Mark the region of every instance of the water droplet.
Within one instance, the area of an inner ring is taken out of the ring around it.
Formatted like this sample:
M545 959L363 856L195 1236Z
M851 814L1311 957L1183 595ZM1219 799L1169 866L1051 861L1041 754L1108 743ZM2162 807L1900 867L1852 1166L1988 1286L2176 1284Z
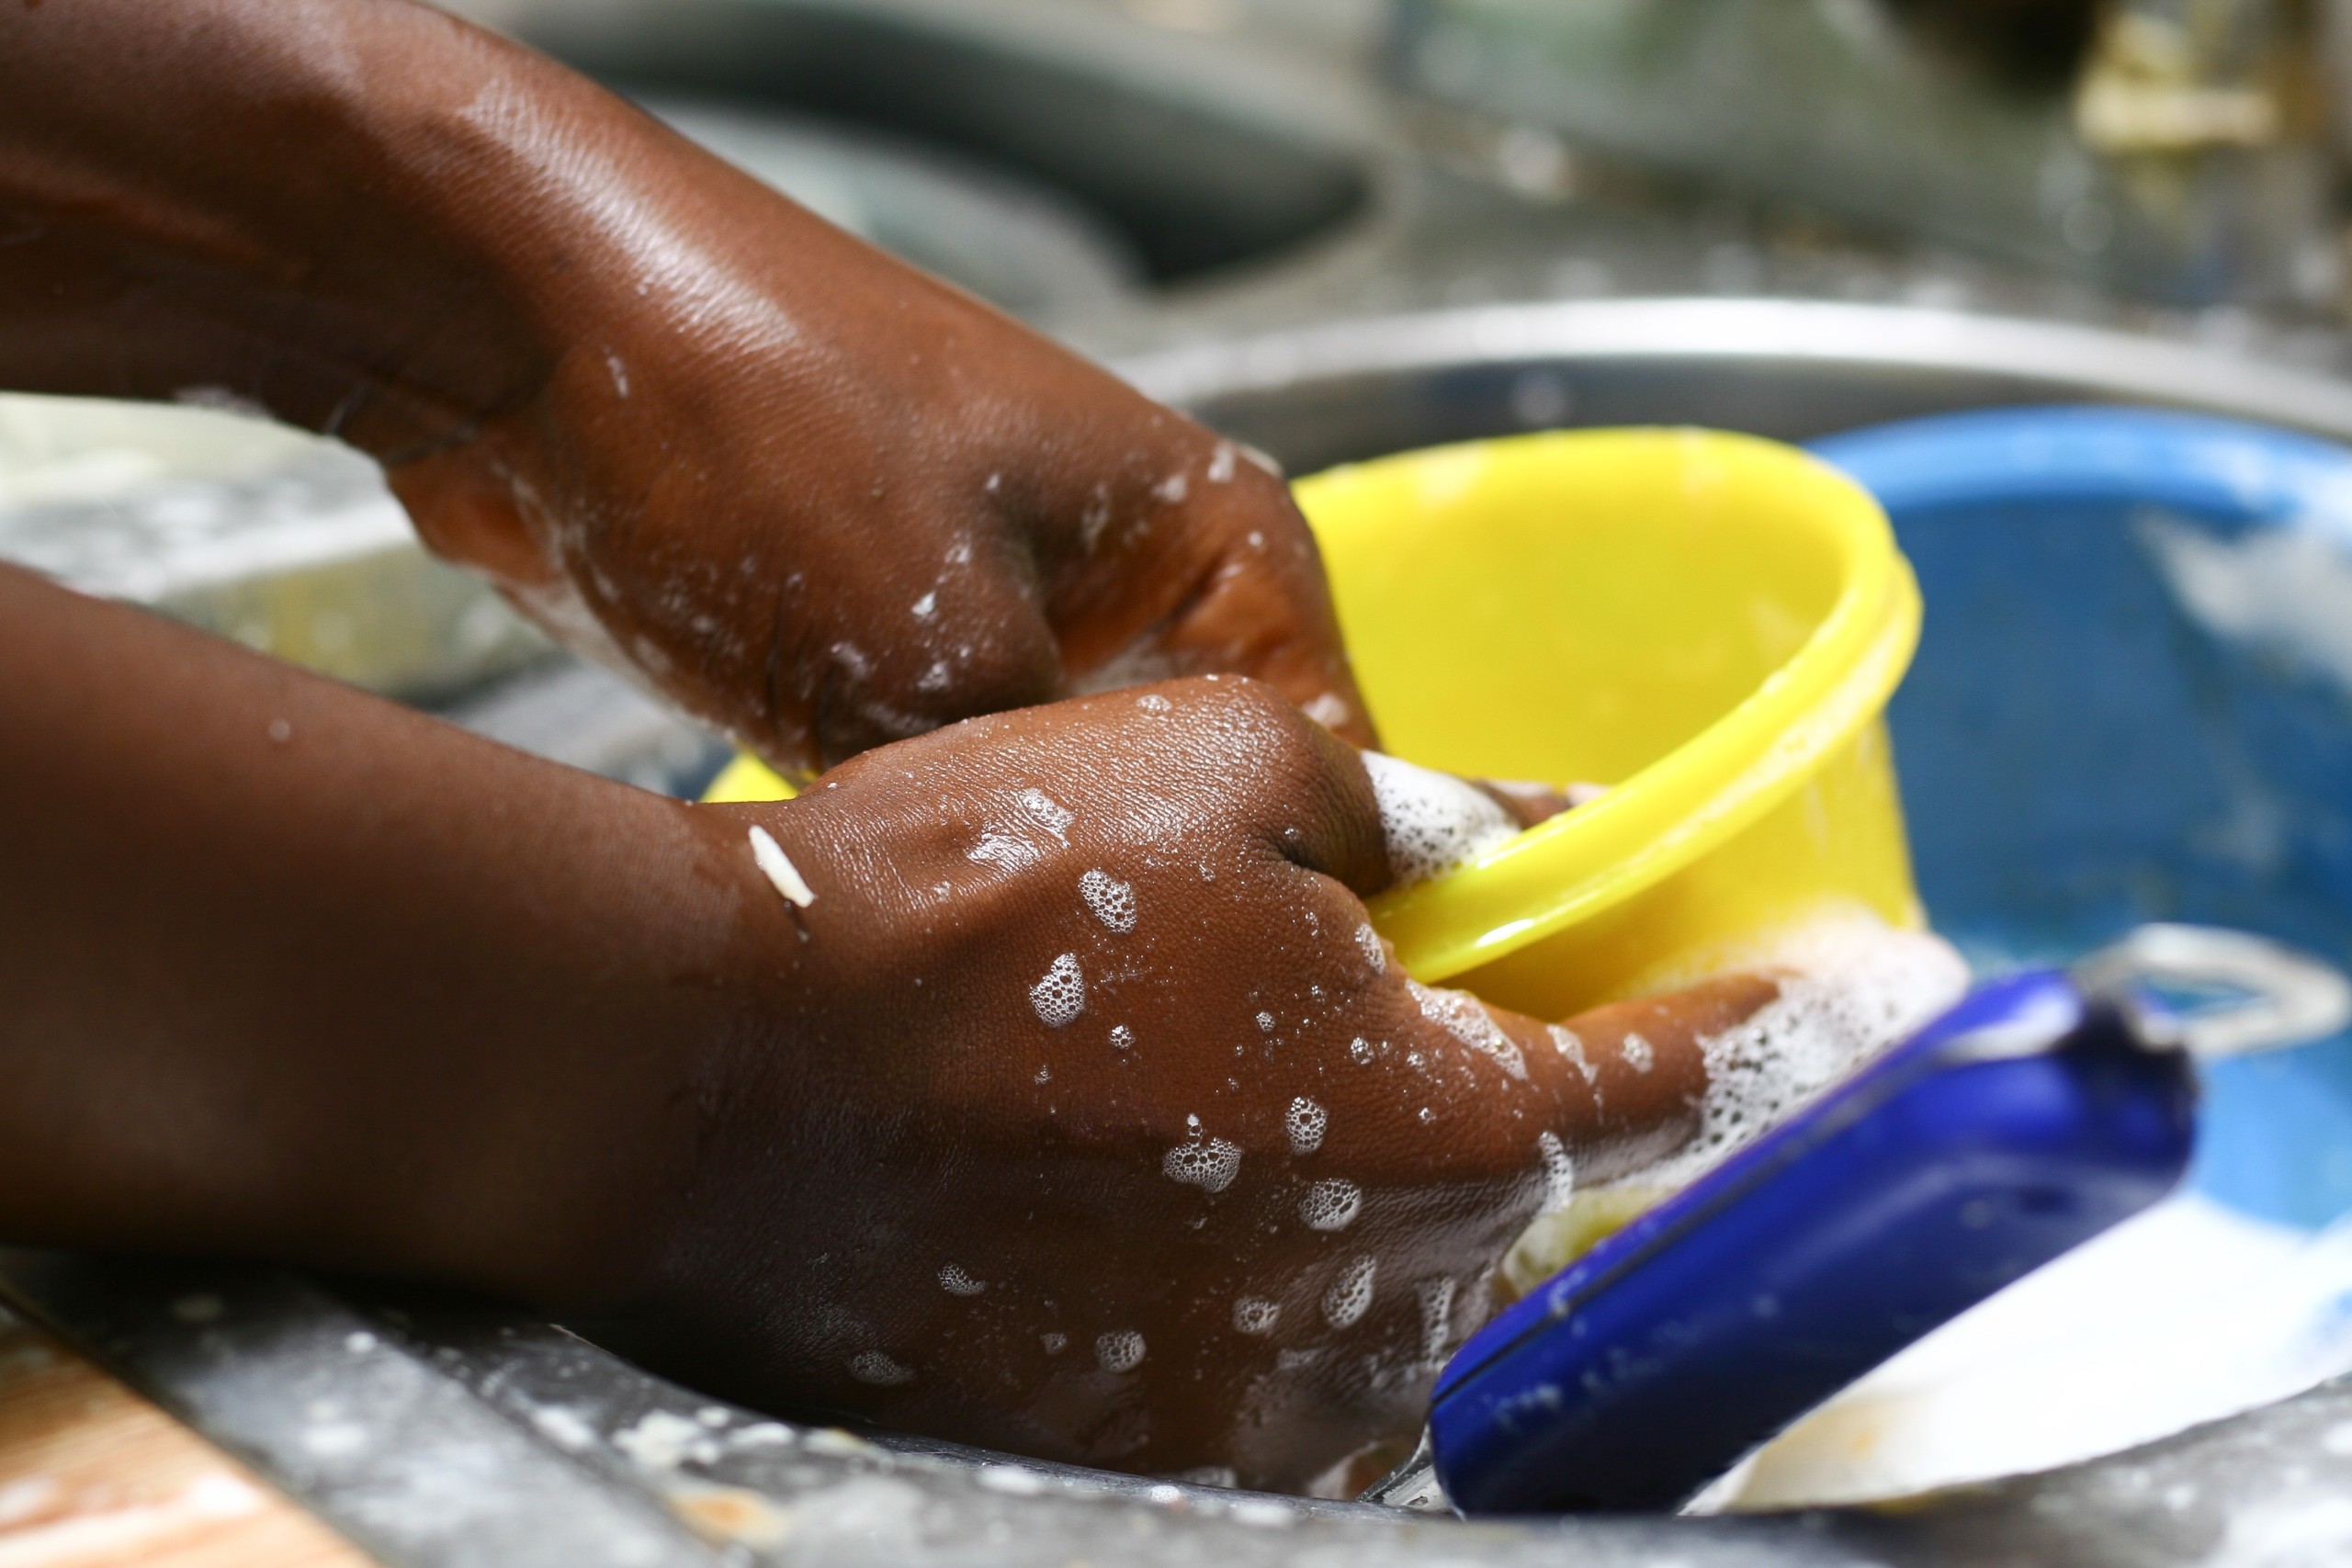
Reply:
M1066 830L1074 820L1075 814L1063 807L1042 790L1032 787L1021 790L1015 796L1016 802L1023 812L1059 840L1066 841Z

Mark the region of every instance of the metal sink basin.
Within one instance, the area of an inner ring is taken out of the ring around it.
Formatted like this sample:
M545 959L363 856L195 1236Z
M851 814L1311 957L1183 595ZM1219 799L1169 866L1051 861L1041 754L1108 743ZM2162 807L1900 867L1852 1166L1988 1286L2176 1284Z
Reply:
M1232 51L1148 31L1102 11L1038 0L980 6L930 0L468 0L458 6L626 91L820 119L949 155L1043 188L1110 230L1158 285L1268 260L1343 228L1373 200L1372 136L1342 96Z
M1466 1524L1047 1466L884 1435L819 1432L707 1400L543 1323L230 1268L135 1265L17 1254L0 1259L0 1280L17 1301L154 1394L393 1564L1019 1563L1589 1563L2225 1565L2339 1560L2351 1550L2352 1386L2335 1385L2109 1459L1883 1508L1710 1518L1584 1518ZM2352 439L2352 389L2320 376L2146 337L1936 310L1761 299L1656 299L1500 307L1340 324L1167 352L1125 364L1136 381L1303 469L1403 446L1567 423L1702 422L1798 439L1917 412L2052 400L2129 401L2208 410ZM519 687L469 711L483 727L549 750L613 730L578 684L555 683L552 695ZM645 740L615 743L602 764L651 782L684 755ZM1927 897L1937 900L1932 823L1917 823Z

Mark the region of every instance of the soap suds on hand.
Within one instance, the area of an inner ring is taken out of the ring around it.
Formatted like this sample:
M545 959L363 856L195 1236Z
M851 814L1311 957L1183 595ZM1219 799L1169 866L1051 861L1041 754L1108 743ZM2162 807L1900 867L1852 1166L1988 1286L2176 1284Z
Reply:
M749 838L755 863L769 882L785 899L796 907L805 908L813 904L817 897L782 848L764 828L755 825L749 829Z
M1708 966L1713 973L1761 973L1779 977L1779 997L1735 1027L1698 1041L1709 1077L1698 1132L1688 1144L1655 1165L1613 1181L1577 1190L1566 1203L1539 1217L1507 1254L1502 1273L1513 1288L1525 1292L1650 1206L1681 1189L1948 1009L1968 987L1967 967L1951 946L1929 932L1894 929L1867 911L1843 907ZM1649 1043L1627 1037L1627 1062L1640 1070L1650 1056ZM1574 1034L1556 1029L1552 1036L1566 1055Z
M1371 750L1361 753L1377 800L1391 867L1398 886L1428 880L1476 859L1514 837L1519 829L1504 808L1487 795L1458 778Z

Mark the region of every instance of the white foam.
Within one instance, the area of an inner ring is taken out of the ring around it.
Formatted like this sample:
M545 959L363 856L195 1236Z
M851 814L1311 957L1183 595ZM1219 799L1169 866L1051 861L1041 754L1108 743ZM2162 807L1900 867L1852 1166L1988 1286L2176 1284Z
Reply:
M1297 1211L1302 1221L1309 1229L1320 1232L1336 1232L1346 1228L1358 1216L1362 1202L1361 1190L1352 1182L1337 1179L1326 1179L1315 1181L1299 1202Z
M749 829L749 839L756 865L779 894L794 906L804 908L813 904L816 897L787 855L764 828L754 825Z
M1398 886L1428 880L1477 858L1512 838L1519 829L1498 804L1463 780L1375 752L1362 752L1377 800L1391 867Z
M1594 1083L1598 1076L1598 1068L1588 1059L1580 1037L1562 1025L1554 1024L1547 1027L1549 1036L1559 1054L1576 1067L1587 1084Z
M1146 1343L1143 1336L1135 1329L1111 1331L1098 1336L1095 1344L1097 1362L1103 1371L1115 1375L1130 1371L1142 1361L1146 1353Z
M1112 932L1123 934L1134 931L1137 919L1137 902L1131 884L1116 880L1100 869L1091 869L1082 874L1079 884L1081 899L1097 920Z
M1057 1332L1047 1332L1041 1335L1041 1343L1045 1353L1049 1357L1058 1354L1068 1345L1068 1338L1066 1335Z
M1742 1023L1698 1042L1709 1076L1699 1134L1681 1152L1636 1178L1643 1185L1675 1190L1789 1116L1883 1050L1909 1035L1959 999L1970 982L1965 964L1949 944L1928 932L1894 930L1869 915L1849 912L1799 929L1759 951L1743 968L1781 973L1779 997Z
M1050 1028L1063 1028L1083 1014L1085 1004L1085 986L1078 960L1074 953L1065 953L1055 959L1046 975L1030 988L1030 999L1038 1017Z
M1967 989L1966 965L1950 945L1928 932L1894 930L1867 911L1842 908L1733 953L1715 955L1706 973L1767 973L1777 977L1781 994L1742 1023L1698 1041L1708 1077L1696 1135L1674 1154L1638 1172L1576 1192L1564 1207L1544 1213L1515 1244L1506 1260L1505 1275L1524 1290L1565 1266L1594 1240L1656 1201L1680 1189L1943 1011ZM1625 1060L1644 1071L1654 1054L1648 1042L1629 1034Z
M1407 986L1423 1016L1458 1041L1494 1059L1513 1077L1525 1079L1527 1073L1523 1056L1516 1044L1505 1034L1476 997L1465 991L1430 987L1409 979Z
M1652 1070L1655 1061L1655 1052L1651 1043L1639 1033L1629 1032L1623 1038L1620 1047L1621 1057L1636 1072L1645 1074Z
M1237 1177L1242 1153L1237 1145L1222 1138L1201 1138L1196 1127L1193 1141L1169 1149L1163 1159L1163 1173L1169 1179L1215 1193L1224 1190Z
M1294 1154L1303 1156L1315 1152L1319 1146L1328 1126L1328 1113L1324 1107L1311 1099L1299 1097L1294 1099L1285 1115L1285 1128Z
M1237 1331L1247 1336L1261 1336L1271 1333L1278 1323L1281 1310L1277 1303L1261 1297L1244 1296L1235 1302L1232 1314L1233 1324Z
M861 1382L878 1387L898 1387L913 1381L915 1372L880 1350L866 1350L853 1358L848 1364L851 1375Z
M1134 1032L1128 1025L1121 1024L1113 1027L1109 1033L1109 1043L1114 1049L1125 1050L1131 1048L1135 1041Z
M962 1297L972 1297L982 1293L987 1288L985 1282L973 1276L956 1263L950 1262L942 1267L938 1274L939 1283L951 1294Z
M1261 1010L1255 1015L1256 1025L1261 1032L1270 1033L1275 1029L1276 1021L1271 1012Z
M1355 933L1357 944L1375 975L1385 974L1387 963L1385 946L1372 925L1367 922L1359 924Z
M1453 1278L1442 1276L1421 1280L1416 1285L1416 1296L1422 1321L1424 1362L1432 1365L1442 1364L1452 1338L1452 1314L1458 1284Z
M1555 1212L1566 1208L1575 1195L1576 1182L1573 1159L1555 1133L1546 1130L1538 1134L1537 1144L1544 1177L1544 1212Z
M1325 1321L1337 1329L1350 1327L1363 1317L1374 1301L1377 1260L1369 1256L1354 1258L1343 1266L1322 1295L1320 1305Z
M1368 1042L1361 1035L1351 1040L1350 1054L1356 1062L1363 1065L1368 1065L1374 1060L1374 1051Z

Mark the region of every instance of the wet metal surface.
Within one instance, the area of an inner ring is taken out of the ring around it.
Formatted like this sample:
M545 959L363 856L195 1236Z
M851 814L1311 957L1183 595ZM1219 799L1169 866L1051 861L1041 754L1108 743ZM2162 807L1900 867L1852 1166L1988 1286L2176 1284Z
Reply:
M704 1568L719 1564L1059 1565L1064 1563L1385 1565L1558 1563L1741 1568L1943 1565L2023 1568L2219 1568L2342 1561L2352 1535L2352 1387L2340 1385L2105 1461L1888 1507L1722 1519L1592 1518L1465 1523L1354 1505L1306 1502L1122 1476L788 1423L698 1396L548 1325L458 1308L372 1307L280 1273L221 1267L116 1263L0 1253L0 1275L17 1303L288 1490L393 1568Z

